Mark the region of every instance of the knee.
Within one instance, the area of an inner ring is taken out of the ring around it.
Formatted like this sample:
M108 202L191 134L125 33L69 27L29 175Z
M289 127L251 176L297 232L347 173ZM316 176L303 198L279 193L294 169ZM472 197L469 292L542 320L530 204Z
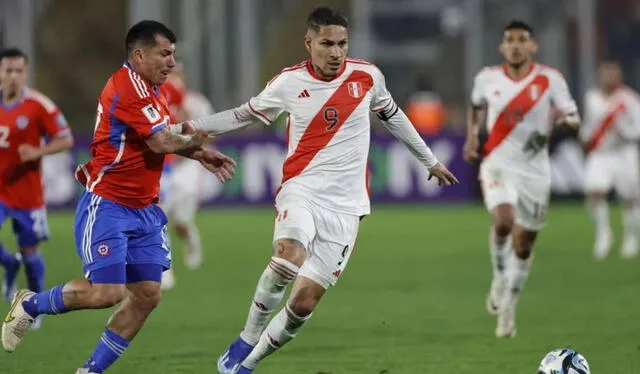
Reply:
M27 256L32 255L38 252L39 248L38 246L25 246L20 248L19 250L21 254Z
M148 287L144 287L138 290L132 295L135 301L135 304L144 309L150 310L154 309L159 305L162 298L162 293L160 287L155 285L149 285Z
M107 308L112 307L118 304L123 300L125 293L125 289L124 285L111 285L100 284L92 286L92 294L93 306L99 308Z
M277 257L282 258L294 264L299 267L304 263L306 256L306 250L304 246L300 241L293 239L277 239L274 244L274 255Z
M517 257L523 260L527 259L531 256L533 249L533 245L537 236L537 232L522 230L517 233L514 237L514 250Z
M501 205L494 210L493 219L495 234L500 237L505 237L511 234L515 223L515 215L513 207L509 205Z

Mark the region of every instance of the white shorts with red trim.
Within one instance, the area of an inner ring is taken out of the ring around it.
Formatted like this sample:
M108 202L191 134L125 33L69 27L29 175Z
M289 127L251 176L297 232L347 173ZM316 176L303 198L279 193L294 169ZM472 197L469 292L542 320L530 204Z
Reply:
M636 199L640 194L640 164L638 160L638 152L634 150L630 152L624 152L617 151L593 153L586 158L586 165L584 185L585 192L600 192L607 193L613 189L623 199Z
M480 166L480 180L482 188L485 205L488 211L492 211L497 206L503 204L509 204L514 206L516 210L516 223L525 228L532 231L537 231L542 229L545 225L545 220L549 202L550 190L550 180L543 178L538 179L529 177L525 177L507 169L484 164Z
M276 206L277 215L275 221L273 240L284 239L293 239L301 242L306 249L307 257L298 274L314 281L326 289L335 284L345 269L355 245L360 221L358 216L335 212L316 205L299 196L278 196L278 202Z

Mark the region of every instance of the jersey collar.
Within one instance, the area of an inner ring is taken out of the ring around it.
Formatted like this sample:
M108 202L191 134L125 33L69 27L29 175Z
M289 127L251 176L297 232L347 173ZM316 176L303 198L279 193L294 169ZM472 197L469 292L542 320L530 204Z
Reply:
M506 63L502 65L502 69L505 76L509 79L515 82L519 82L524 80L525 79L530 76L531 72L536 68L537 65L533 60L530 65L529 69L525 75L520 79L516 80L510 74L509 76L508 68Z
M128 62L130 61L125 61L122 66L133 72L135 72L135 70L133 66ZM160 92L158 86L153 85L152 88L155 95L157 98L160 94Z
M13 109L19 105L24 101L26 88L22 88L20 95L17 101L10 105L7 105L3 102L2 97L2 91L0 88L0 107L8 111Z
M342 75L346 68L347 63L346 59L345 59L341 68L336 75L332 78L324 78L317 74L313 67L313 65L311 59L309 59L306 63L306 67L309 74L314 78L321 81L328 82L332 81L336 79Z

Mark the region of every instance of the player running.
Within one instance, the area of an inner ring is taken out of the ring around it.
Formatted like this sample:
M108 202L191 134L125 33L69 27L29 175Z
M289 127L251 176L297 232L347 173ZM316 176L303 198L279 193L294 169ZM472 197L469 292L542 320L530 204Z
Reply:
M173 32L162 24L154 21L141 21L130 29L126 37L127 61L108 80L100 96L90 161L78 167L76 177L86 188L78 203L74 225L77 250L83 262L86 279L77 279L37 294L24 289L17 293L2 326L2 345L9 353L16 349L34 318L43 314L60 314L75 310L108 308L122 302L110 319L92 355L77 373L103 373L125 351L161 298L160 281L163 270L169 268L171 263L170 250L166 244L166 217L157 204L160 175L165 154L173 152L196 159L222 179L229 177L233 170L233 161L223 155L200 148L207 134L196 132L192 135L178 135L167 127L169 113L165 99L158 90L175 65L174 55L176 38Z
M173 157L170 161L166 160L161 180L160 203L163 210L167 215L174 228L177 235L183 242L183 257L185 266L191 270L199 268L203 262L202 244L198 228L195 222L195 217L199 207L201 178L203 170L196 161L181 157ZM175 123L206 116L215 113L211 104L201 93L186 89L184 72L179 62L176 68L162 87L168 99L172 119L176 119ZM161 285L163 290L169 290L175 286L176 280L173 267L163 273Z
M587 155L585 177L585 190L587 197L587 205L595 224L596 233L594 247L594 257L600 261L607 256L612 246L612 232L610 228L607 195L613 187L621 199L624 231L620 254L625 258L635 257L638 253L638 233L640 222L638 204L640 177L638 142L640 135L640 101L636 92L623 85L621 68L616 61L605 61L599 67L600 88L588 91L585 98L584 124L581 129L580 138L585 145Z
M283 168L283 179L275 202L277 213L273 241L273 256L259 279L244 329L238 338L218 360L218 370L223 373L251 373L260 361L289 342L309 319L326 290L337 282L354 250L360 219L371 212L366 179L370 132L369 112L374 111L385 125L426 167L440 185L458 184L457 180L435 157L387 91L382 73L371 63L347 58L348 44L347 20L336 10L328 7L318 7L311 12L307 20L308 30L304 40L311 59L284 70L271 81L262 92L243 106L192 122L194 126L214 134L226 133L257 122L269 125L283 110L289 112L288 127L289 149ZM286 287L293 282L293 288L286 304L267 325L267 321L284 296Z
M12 219L12 225L19 249L19 253L15 254L9 251L0 244L0 263L5 269L2 287L3 297L9 302L16 290L16 280L21 263L25 266L28 288L34 292L42 292L45 286L45 263L38 246L40 242L47 239L49 235L41 171L41 161L43 156L67 150L73 146L73 138L64 116L58 108L49 98L32 88L26 86L28 65L28 56L18 49L8 49L0 52L0 227L6 219ZM42 319L38 319L31 327L38 328ZM42 141L46 137L48 142Z
M486 114L489 136L484 146L484 156L480 169L480 177L485 204L492 217L492 225L490 233L490 247L493 270L493 279L486 307L492 315L498 313L496 333L497 337L511 337L516 335L515 310L519 294L528 276L533 258L532 254L533 246L538 233L543 228L550 194L550 166L547 148L552 104L557 108L560 114L559 122L574 128L579 127L579 117L576 105L570 94L564 78L558 71L532 61L537 48L531 26L519 21L513 21L505 27L500 49L504 59L503 65L483 68L475 77L471 100L472 106L469 112L467 141L464 147L464 159L471 160L478 157L478 129Z

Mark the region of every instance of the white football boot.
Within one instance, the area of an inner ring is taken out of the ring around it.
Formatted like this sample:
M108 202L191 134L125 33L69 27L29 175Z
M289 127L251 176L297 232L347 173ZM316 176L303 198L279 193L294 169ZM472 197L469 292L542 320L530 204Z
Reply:
M7 352L13 352L23 339L24 335L34 321L34 318L25 311L22 305L23 301L24 301L35 295L35 293L29 290L20 290L14 295L10 309L3 322L1 334L2 345Z
M516 336L516 329L515 312L518 295L510 292L507 292L504 297L503 302L497 316L497 326L495 332L496 337L501 338L512 338Z

